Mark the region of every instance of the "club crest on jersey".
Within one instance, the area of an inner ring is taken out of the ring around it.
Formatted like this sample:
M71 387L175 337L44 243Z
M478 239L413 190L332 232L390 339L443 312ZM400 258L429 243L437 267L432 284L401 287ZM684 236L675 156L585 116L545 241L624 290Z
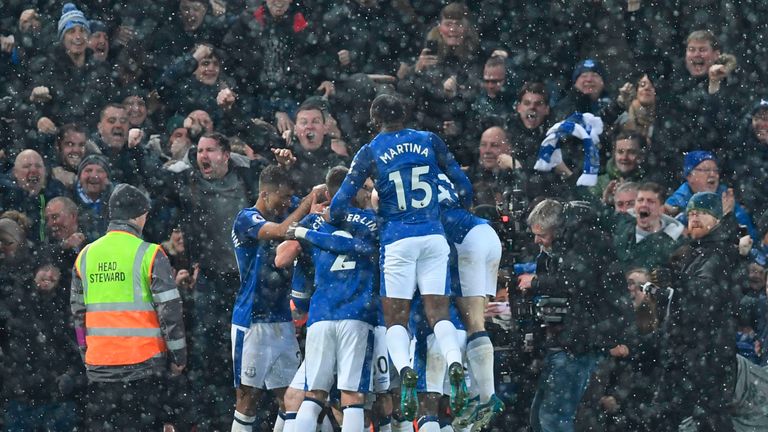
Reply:
M415 153L420 155L424 157L429 157L429 153L428 148L424 147L420 144L408 143L402 143L387 149L384 153L379 156L379 158L382 162L386 164L393 160L397 156L401 155L405 153Z

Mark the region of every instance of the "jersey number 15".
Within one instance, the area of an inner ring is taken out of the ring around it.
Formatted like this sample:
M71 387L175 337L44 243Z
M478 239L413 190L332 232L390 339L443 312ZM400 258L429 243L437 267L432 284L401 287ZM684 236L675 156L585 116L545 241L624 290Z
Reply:
M423 208L428 206L431 201L433 193L431 185L427 182L420 180L422 175L429 173L429 166L418 166L411 169L411 192L419 190L424 190L424 197L420 199L411 198L410 203L412 208ZM395 186L398 209L404 212L407 208L407 203L405 189L402 178L401 171L408 171L405 169L389 173L389 180L393 182Z

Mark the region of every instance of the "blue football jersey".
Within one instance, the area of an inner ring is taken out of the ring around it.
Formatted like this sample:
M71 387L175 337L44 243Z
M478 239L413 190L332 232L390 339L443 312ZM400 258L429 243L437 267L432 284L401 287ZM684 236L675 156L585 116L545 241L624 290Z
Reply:
M446 175L442 173L438 175L438 199L441 211L441 219L447 240L451 243L462 243L467 233L473 228L478 225L485 224L489 224L488 220L476 216L461 206L459 201L459 197L451 181Z
M249 328L252 323L269 322L292 322L289 301L291 274L289 270L276 268L274 263L277 241L258 240L259 231L267 221L256 208L247 208L240 211L235 220L232 231L232 239L239 269L241 284L233 309L232 324Z
M368 210L353 209L339 225L333 225L324 220L322 216L314 214L305 217L300 224L310 230L302 241L303 246L309 244L314 271L315 287L309 305L308 326L318 321L351 319L363 321L373 325L377 325L379 304L376 285L378 281L377 237L378 232L375 212ZM297 291L301 289L301 280L294 280L293 290ZM305 273L304 269L299 269L297 275ZM303 266L302 261L297 261L297 266Z
M394 132L382 132L359 150L341 187L331 202L331 223L340 222L351 209L350 202L368 177L372 177L379 196L378 214L381 220L380 240L385 245L404 238L444 233L439 220L440 212L437 196L438 176L442 171L455 183L463 205L471 203L471 183L454 159L444 142L436 135L429 132L405 129Z

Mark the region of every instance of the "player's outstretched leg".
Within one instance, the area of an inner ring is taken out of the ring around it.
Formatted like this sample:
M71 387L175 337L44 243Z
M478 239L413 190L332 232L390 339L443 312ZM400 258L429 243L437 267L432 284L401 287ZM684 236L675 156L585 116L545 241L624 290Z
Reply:
M400 371L401 385L400 410L403 418L408 421L414 421L418 408L418 400L416 387L418 382L418 375L410 366L406 366Z
M449 370L448 372L451 389L450 402L451 410L454 415L461 415L469 402L470 396L466 384L465 374L463 365L458 362L454 362L449 366Z

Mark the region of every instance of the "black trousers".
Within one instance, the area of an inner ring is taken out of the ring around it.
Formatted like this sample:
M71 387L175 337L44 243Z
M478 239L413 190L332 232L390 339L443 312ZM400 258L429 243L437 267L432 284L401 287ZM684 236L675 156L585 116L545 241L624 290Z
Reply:
M161 377L150 377L143 379L125 382L90 382L88 388L88 395L86 401L86 424L89 431L140 431L161 430L163 422L167 419L166 410L167 404L165 400L167 393Z

